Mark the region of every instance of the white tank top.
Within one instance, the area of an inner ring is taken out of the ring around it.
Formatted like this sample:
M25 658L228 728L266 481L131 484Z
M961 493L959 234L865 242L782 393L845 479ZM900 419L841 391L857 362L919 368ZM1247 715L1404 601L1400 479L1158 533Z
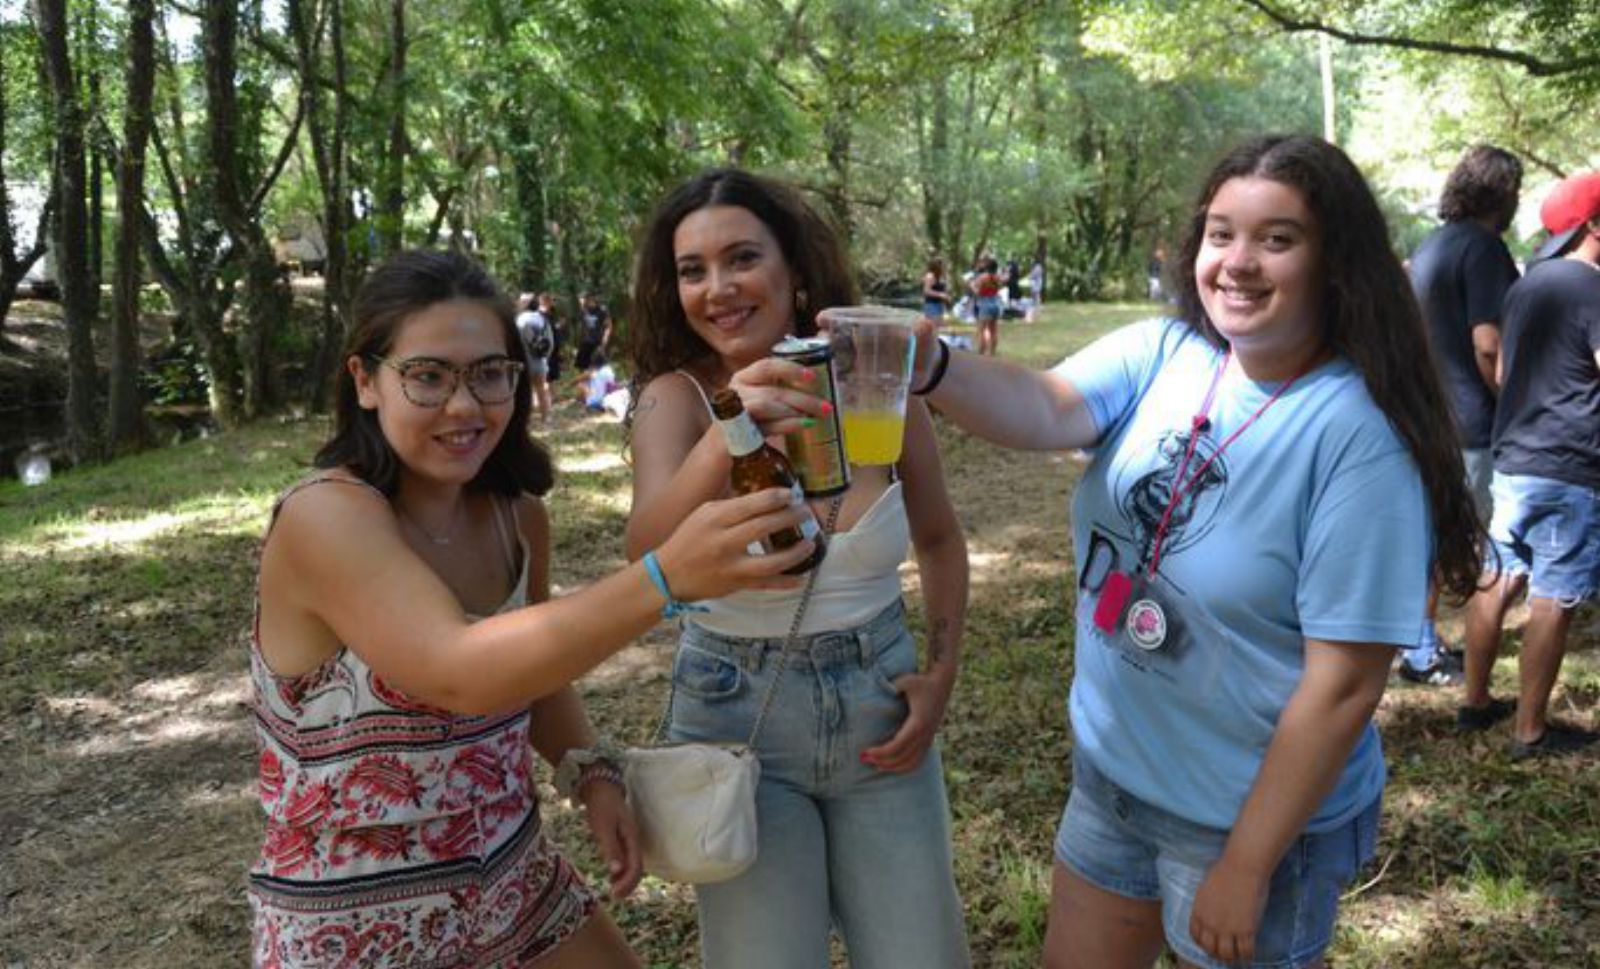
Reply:
M900 598L901 590L898 569L910 550L910 532L903 497L902 482L895 481L849 530L831 535L800 630L801 635L846 629L862 624ZM709 611L693 614L692 622L717 634L745 638L778 638L786 635L802 591L798 588L790 590L750 590L703 602ZM711 414L709 398L694 376L679 370L697 389Z

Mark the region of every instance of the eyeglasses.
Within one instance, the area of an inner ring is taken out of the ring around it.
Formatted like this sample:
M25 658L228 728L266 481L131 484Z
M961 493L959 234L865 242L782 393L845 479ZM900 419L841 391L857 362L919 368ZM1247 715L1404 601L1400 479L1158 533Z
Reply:
M462 366L433 358L419 357L398 361L374 355L369 359L398 372L404 396L414 405L427 408L440 407L453 397L463 377L471 396L483 405L497 405L511 400L515 393L519 376L524 369L523 363L504 357L490 357Z

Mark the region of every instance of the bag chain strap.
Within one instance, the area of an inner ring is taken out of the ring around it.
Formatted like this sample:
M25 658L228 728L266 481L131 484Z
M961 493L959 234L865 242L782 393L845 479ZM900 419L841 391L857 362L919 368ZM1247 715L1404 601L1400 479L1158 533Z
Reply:
M777 666L746 744L748 748L753 749L775 698L778 685L786 668L790 654L798 638L798 634L821 568L820 561L809 574L779 656ZM670 686L667 706L658 725L653 742L660 743L666 732L671 716L676 690L675 679L669 679ZM843 494L832 499L823 532L827 536L832 536L842 504Z

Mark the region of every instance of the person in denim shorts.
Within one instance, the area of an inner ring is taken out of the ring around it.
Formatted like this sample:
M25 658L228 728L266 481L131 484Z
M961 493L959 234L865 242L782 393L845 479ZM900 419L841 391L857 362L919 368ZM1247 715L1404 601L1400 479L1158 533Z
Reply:
M914 382L949 421L992 442L1041 450L1094 449L1075 494L1071 518L1078 576L1071 694L1073 785L1058 826L1044 964L1051 969L1148 969L1169 948L1184 967L1320 967L1333 935L1340 895L1374 852L1386 769L1373 717L1397 649L1415 641L1432 574L1445 592L1465 598L1477 580L1483 540L1421 319L1376 201L1360 172L1339 149L1311 136L1276 136L1245 143L1226 157L1207 179L1176 260L1177 318L1148 320L1116 330L1046 372L920 345Z
M1515 712L1510 752L1514 759L1579 751L1600 739L1594 731L1548 720L1547 709L1565 652L1568 631L1577 605L1593 597L1600 582L1600 172L1590 172L1560 182L1541 207L1541 219L1551 235L1528 274L1512 287L1506 298L1502 387L1494 423L1493 518L1489 529L1495 552L1484 566L1494 585L1474 597L1468 615L1466 695L1457 720L1464 729L1482 729ZM1531 609L1519 655L1520 688L1517 703L1493 698L1487 688L1505 614L1525 583Z
M1001 300L1000 295L1003 285L997 261L991 257L984 257L979 263L977 272L968 284L975 301L975 311L979 332L979 354L998 355L998 324L1001 313Z
M781 653L805 593L798 584L707 600L684 624L673 668L668 737L678 741L744 741L771 694L771 706L755 746L762 767L757 793L758 853L753 866L732 880L697 886L702 961L710 969L815 969L829 965L829 933L837 928L854 969L950 969L971 965L955 881L949 811L936 738L953 685L967 602L967 547L944 486L931 419L920 399L908 404L903 457L892 467L853 466L843 494L808 501L817 519L833 526L789 655ZM710 410L709 394L731 387L770 439L827 415L807 369L770 353L786 335L813 335L815 310L858 301L837 234L791 188L731 168L705 172L667 195L652 218L638 259L631 334L636 405L630 415L635 501L626 534L628 557L639 558L699 504L727 493L731 463L722 431ZM928 631L924 666L905 620L898 569L914 545Z

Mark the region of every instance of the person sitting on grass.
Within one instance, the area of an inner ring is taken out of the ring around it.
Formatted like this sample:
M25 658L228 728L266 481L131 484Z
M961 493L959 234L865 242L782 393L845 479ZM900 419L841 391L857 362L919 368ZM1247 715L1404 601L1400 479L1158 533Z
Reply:
M553 763L595 739L572 681L650 628L682 599L710 598L761 584L793 585L778 574L809 555L810 542L765 558L746 555L747 544L804 517L787 493L776 489L700 507L640 561L558 601L549 601L551 521L541 497L553 485L552 459L528 434L531 397L511 305L480 266L457 252L407 251L370 273L358 294L338 380L334 432L315 457L315 470L276 501L262 546L250 671L265 836L248 878L254 966L288 968L332 965L485 967L530 964L578 969L640 966L582 878L542 833L531 754ZM641 877L639 840L615 764L585 765L572 788L607 863L613 898L629 893Z

